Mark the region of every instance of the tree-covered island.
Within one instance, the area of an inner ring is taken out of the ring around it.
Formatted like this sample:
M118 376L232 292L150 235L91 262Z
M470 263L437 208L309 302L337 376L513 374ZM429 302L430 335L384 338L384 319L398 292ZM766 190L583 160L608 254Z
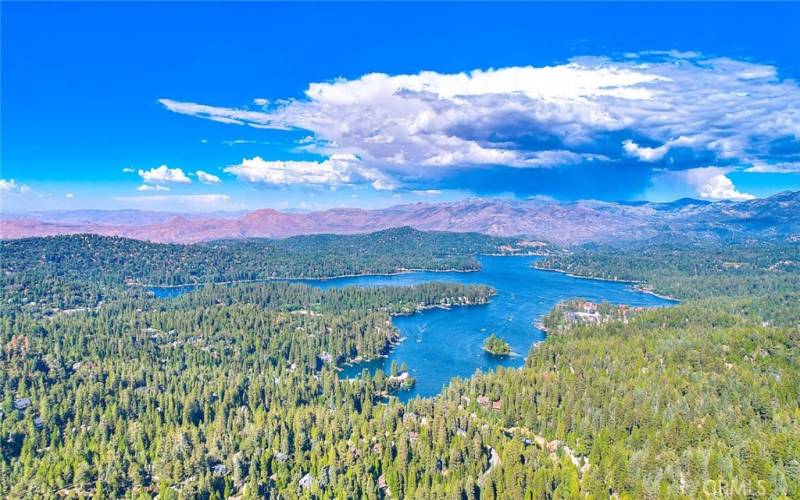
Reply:
M508 356L511 352L511 348L507 341L494 334L484 340L483 349L490 354L496 356Z

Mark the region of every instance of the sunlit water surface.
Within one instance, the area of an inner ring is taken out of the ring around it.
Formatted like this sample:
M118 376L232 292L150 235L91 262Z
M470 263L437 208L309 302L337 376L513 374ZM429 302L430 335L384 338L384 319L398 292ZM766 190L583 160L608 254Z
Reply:
M413 390L401 392L397 395L404 400L418 396L426 397L436 395L452 377L469 377L476 369L489 370L498 366L520 367L532 344L544 340L545 334L533 325L559 301L578 297L594 301L643 306L661 306L673 304L667 300L637 291L627 284L570 277L565 274L538 270L530 266L537 257L507 257L479 256L482 268L479 272L415 272L388 276L382 275L336 278L325 280L292 280L325 289L348 286L372 287L381 286L406 286L435 281L444 281L468 284L485 284L494 288L498 293L485 305L426 310L412 315L395 317L392 322L399 330L403 339L386 357L345 367L341 374L343 378L357 377L364 369L389 371L391 362L406 363L417 382ZM483 340L491 334L500 335L512 346L513 355L503 358L489 355L482 350ZM158 297L173 297L194 287L151 288Z

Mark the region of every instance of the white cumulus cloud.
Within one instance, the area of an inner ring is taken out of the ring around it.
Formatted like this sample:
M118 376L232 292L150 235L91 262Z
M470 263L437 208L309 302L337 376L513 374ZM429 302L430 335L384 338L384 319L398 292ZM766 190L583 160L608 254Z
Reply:
M191 183L191 181L180 168L170 168L165 165L147 170L138 169L138 174L144 182L157 184L170 183L181 183L186 184Z
M719 200L727 200L740 201L754 199L755 196L737 191L732 181L725 175L719 174L704 180L702 185L699 186L698 193L702 199Z
M663 191L686 194L713 201L724 200L741 201L755 199L753 195L739 191L727 175L731 172L731 168L713 167L699 167L678 171L672 171L664 172L654 179L654 191Z
M24 194L30 192L30 187L24 184L19 184L13 179L0 179L0 193L15 193Z
M689 147L694 146L695 140L684 136L682 136L674 140L669 141L657 147L648 147L642 146L631 140L626 140L622 143L624 151L628 154L637 158L642 161L651 162L662 160L671 148L682 146Z
M199 170L196 173L196 174L200 182L206 184L220 184L221 180L218 176Z
M273 185L292 185L296 184L311 185L325 185L334 187L338 185L370 183L377 191L396 188L396 181L379 170L368 167L355 156L351 154L335 154L322 161L275 161L265 160L260 157L245 159L240 164L227 167L225 171L234 175L239 179L249 182Z

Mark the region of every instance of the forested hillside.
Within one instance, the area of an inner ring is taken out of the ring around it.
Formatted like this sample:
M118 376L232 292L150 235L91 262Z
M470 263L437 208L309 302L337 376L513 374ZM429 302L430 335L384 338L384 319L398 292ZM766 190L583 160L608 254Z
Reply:
M473 255L491 253L523 253L531 250L548 251L547 247L519 247L517 240L467 233L425 233L408 228L400 228L362 235L327 235L303 236L280 240L257 239L224 241L193 245L158 244L123 238L80 235L0 241L0 270L3 274L2 310L13 311L22 307L44 313L60 310L94 306L104 300L126 297L137 292L131 285L170 285L279 278L319 278L355 274L394 273L409 269L446 270L476 270L479 266Z
M709 303L709 307L725 309L733 313L760 320L773 321L783 325L796 326L800 320L800 244L773 244L751 242L746 245L692 244L673 244L638 245L625 248L585 247L569 253L555 254L536 262L535 266L541 269L553 269L577 275L606 279L639 281L641 288L685 300L698 300Z
M800 493L800 367L798 363L800 332L797 328L764 327L709 307L688 304L640 313L633 321L550 330L548 340L533 348L522 370L503 370L454 383L447 392L450 403L488 393L501 401L501 410L485 417L498 429L504 429L504 436L493 441L505 466L492 481L511 498L579 498L588 493L591 498L705 498L722 490L722 498L797 498ZM563 469L554 482L552 469L526 456L538 452L537 440L552 451L552 466Z
M3 368L0 381L0 495L14 498L93 497L162 498L417 498L422 499L529 498L800 498L800 339L796 248L779 246L686 248L651 246L624 251L593 248L540 263L587 275L645 280L644 285L685 299L679 306L645 311L598 306L604 320L593 325L570 322L566 313L580 302L567 302L544 320L549 338L531 348L523 369L504 369L454 381L438 397L401 403L391 396L405 367L341 381L334 367L357 357L368 358L383 354L397 336L389 317L428 307L469 307L492 299L489 287L434 284L413 287L321 290L283 282L204 286L172 300L125 292L87 310L44 315L32 307L16 308L0 315ZM57 247L47 247L67 271L47 286L54 296L94 285L108 287L100 273L67 261L81 253L65 245L63 257ZM32 253L13 253L16 269L38 269ZM158 261L144 246L136 259ZM112 274L115 259L103 257ZM50 243L30 240L31 248Z
M301 474L311 471L329 492L376 491L375 467L366 462L349 468L357 453L374 454L372 439L400 425L392 420L403 410L395 407L385 415L378 405L392 389L390 377L365 378L363 382L340 381L333 367L347 360L380 356L398 337L388 318L432 306L465 306L484 303L493 292L488 288L434 283L413 287L330 290L325 292L302 285L273 283L210 287L168 301L113 302L98 310L38 319L23 315L2 318L3 371L0 380L2 396L0 492L14 496L94 495L100 497L159 493L168 499L175 489L185 495L218 496L242 490L246 478L251 496L279 492L293 497ZM477 449L472 467L479 468L485 451ZM396 452L387 446L377 458ZM439 452L449 444L439 443Z

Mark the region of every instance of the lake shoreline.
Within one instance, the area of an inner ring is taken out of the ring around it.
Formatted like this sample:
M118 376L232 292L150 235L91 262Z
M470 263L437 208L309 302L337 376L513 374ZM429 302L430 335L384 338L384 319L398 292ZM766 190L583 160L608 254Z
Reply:
M534 269L547 272L551 272L563 274L569 277L588 280L635 285L631 287L638 292L654 296L658 298L675 302L680 303L680 299L645 288L646 282L641 280L631 280L599 277L588 275L575 274L566 270L555 268L549 268L533 266Z
M478 302L462 304L435 304L424 306L420 306L412 311L392 313L389 319L391 326L395 331L396 335L387 340L387 344L381 354L371 358L363 358L359 360L349 359L342 363L342 365L350 367L388 357L391 351L407 339L407 337L402 336L400 331L394 324L392 320L396 317L408 316L435 309L449 310L454 307L472 307L486 305L490 303L490 299L498 294L494 289L484 302ZM344 371L337 365L335 368L339 371Z
M192 283L173 285L165 285L134 283L127 285L131 287L138 287L150 289L173 289L195 287L201 287L213 285L224 285L248 283L285 282L318 281L325 281L349 278L372 277L386 277L397 276L421 272L440 273L467 273L478 272L482 269L439 269L409 268L389 273L373 273L347 274L325 277L285 277L263 278L240 280L216 281Z
M425 310L440 308L457 310L461 307L439 307L435 305L391 315L391 325L400 332L388 343L386 351L369 359L350 359L338 365L341 379L357 379L365 369L370 373L380 370L386 372L392 361L405 362L414 369L418 384L410 392L394 395L402 401L418 398L436 398L453 377L469 377L475 370L490 371L500 366L522 368L527 357L521 353L530 352L551 336L544 324L544 318L553 308L540 309L523 324L518 323L503 333L510 336L512 352L505 356L496 354L483 348L487 328L491 332L489 324L475 324L472 319L479 316L459 313L455 318L467 318L457 339L447 339L454 325L434 312L434 326L429 328ZM459 281L461 276L469 282L483 283L493 287L500 298L492 296L486 305L491 309L493 304L501 303L501 308L514 305L513 297L519 288L526 289L544 287L538 292L547 297L551 293L554 307L561 296L557 286L548 293L549 283L562 284L562 278L545 277L546 272L531 281L519 278L541 271L550 271L569 280L578 278L566 291L571 298L583 296L582 290L595 290L610 303L631 304L632 294L642 296L637 302L644 307L661 305L668 306L667 300L654 293L632 286L640 283L620 283L621 280L595 279L547 269L541 269L533 265L541 256L499 256L481 255L482 272L487 272L485 280L480 272L477 277L465 274L450 277ZM507 324L511 315L526 318L522 309L499 312L495 326ZM420 326L430 333L420 337ZM436 280L437 276L430 274L424 280ZM471 338L472 348L462 341ZM413 316L421 315L418 320L405 320ZM516 270L513 274L503 275L506 270ZM496 279L507 279L511 281L496 283ZM481 308L465 307L466 311ZM523 300L527 302L535 297L528 297ZM518 259L507 259L503 257L518 257Z
M473 269L458 269L454 268L440 269L418 268L401 268L394 272L373 272L346 274L322 277L274 277L238 280L212 281L171 285L164 285L140 283L131 283L127 285L133 287L171 289L206 286L211 285L225 285L245 283L274 282L319 281L324 281L348 278L371 277L389 277L421 272L440 273L473 273L482 271L481 267ZM483 256L500 257L543 257L548 255L537 253L521 253L515 254L489 253L475 255L475 257Z

